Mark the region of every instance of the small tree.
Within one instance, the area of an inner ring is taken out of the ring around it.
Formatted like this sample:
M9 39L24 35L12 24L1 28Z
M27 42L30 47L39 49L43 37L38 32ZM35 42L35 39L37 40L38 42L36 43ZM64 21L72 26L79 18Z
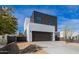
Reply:
M74 31L71 30L73 29L70 29L66 26L63 27L64 35L64 39L70 39L71 41L72 38L73 33L74 35Z
M78 27L79 23L76 23L76 21L69 21L65 23L64 24L64 25L62 29L63 29L64 33L64 39L67 40L74 40L73 37L75 31L76 33L76 31L79 26Z

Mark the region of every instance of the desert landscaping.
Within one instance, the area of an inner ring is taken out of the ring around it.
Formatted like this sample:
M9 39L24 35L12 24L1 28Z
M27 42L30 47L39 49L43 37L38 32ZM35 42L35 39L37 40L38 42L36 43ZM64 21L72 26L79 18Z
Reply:
M9 44L4 46L5 47L0 48L0 54L79 54L79 43L75 43L69 42L71 43L67 43L64 41L57 41L53 42L49 41L45 41L41 42L42 41L38 42L21 42L17 43L13 42Z
M13 42L11 43L6 45L0 48L0 54L46 54L46 51L43 50L43 48L37 45L30 42L23 42L17 43Z

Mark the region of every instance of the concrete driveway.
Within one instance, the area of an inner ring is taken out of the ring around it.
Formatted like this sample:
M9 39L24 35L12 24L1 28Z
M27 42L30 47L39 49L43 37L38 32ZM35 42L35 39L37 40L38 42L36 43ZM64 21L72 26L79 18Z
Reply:
M38 45L42 47L43 47L44 50L49 54L79 54L79 44L77 44L77 46L73 44L69 44L71 43L67 44L65 42L61 41L40 41L38 42L33 42L33 43Z

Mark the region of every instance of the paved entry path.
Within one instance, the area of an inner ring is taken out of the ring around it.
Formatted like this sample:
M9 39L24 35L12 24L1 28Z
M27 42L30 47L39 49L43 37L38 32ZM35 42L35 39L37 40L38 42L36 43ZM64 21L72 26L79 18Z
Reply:
M66 44L64 41L40 41L38 42L33 42L33 43L38 45L42 47L43 47L44 50L49 54L79 54L79 43L75 44L76 43L70 43Z

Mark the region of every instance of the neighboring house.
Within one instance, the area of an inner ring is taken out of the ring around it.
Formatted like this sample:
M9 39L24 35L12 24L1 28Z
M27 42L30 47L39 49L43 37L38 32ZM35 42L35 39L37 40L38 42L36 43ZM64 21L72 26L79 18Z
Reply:
M57 32L57 17L55 16L53 16L39 12L35 11L33 11L32 16L29 18L27 18L25 19L24 28L25 35L27 36L27 40L28 42L35 41L55 41L55 32Z
M69 38L71 36L72 39L74 40L79 40L79 32L73 32L70 36L70 32L69 33L67 33L67 38ZM61 40L64 40L65 37L65 34L64 31L62 31L60 32L60 38ZM71 35L72 35L72 36Z
M74 32L72 36L74 40L79 40L79 32Z
M63 40L64 38L64 31L60 31L60 39Z

